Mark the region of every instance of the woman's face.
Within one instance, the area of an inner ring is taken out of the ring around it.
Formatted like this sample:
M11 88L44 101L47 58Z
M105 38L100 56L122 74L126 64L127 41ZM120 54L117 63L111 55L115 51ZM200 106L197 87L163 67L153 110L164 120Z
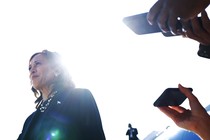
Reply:
M49 88L52 83L53 80L55 76L54 73L52 66L50 64L43 54L38 54L34 56L29 63L29 67L30 77L31 83L34 88L38 90L41 90Z

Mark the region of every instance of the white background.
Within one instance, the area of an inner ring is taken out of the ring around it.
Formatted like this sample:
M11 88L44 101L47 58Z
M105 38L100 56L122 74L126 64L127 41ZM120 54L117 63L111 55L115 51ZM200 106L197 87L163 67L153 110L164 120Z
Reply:
M12 140L16 139L21 131L24 122L26 118L35 108L34 101L35 99L30 89L31 88L28 76L28 60L33 53L47 49L51 51L56 51L62 55L77 86L90 89L94 96L98 105L100 111L105 133L107 140L127 140L128 138L125 134L130 123L139 130L139 138L142 139L149 133L154 130L162 130L168 125L172 123L170 119L166 117L153 106L153 103L166 87L177 87L178 83L194 88L194 93L200 100L205 107L209 104L209 73L210 69L209 60L201 57L197 56L197 52L199 43L195 41L180 37L164 37L161 33L139 36L134 33L122 23L122 18L126 16L140 13L147 12L155 1L141 0L107 0L102 1L98 0L56 1L38 0L34 1L22 0L5 0L0 2L0 48L1 46L0 62L1 66L0 71L1 99L0 103L1 111L0 127L1 137L8 140ZM188 108L187 100L183 105Z

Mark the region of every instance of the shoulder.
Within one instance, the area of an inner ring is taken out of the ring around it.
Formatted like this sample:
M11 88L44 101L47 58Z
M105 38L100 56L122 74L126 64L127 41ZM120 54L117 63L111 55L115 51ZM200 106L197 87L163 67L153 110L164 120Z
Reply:
M82 98L87 97L85 98L90 97L92 98L93 96L89 89L81 88L75 88L72 92L73 96L79 97Z
M74 102L85 102L83 101L88 102L86 101L94 100L94 98L92 94L89 89L83 88L77 88L70 90L66 92L65 93L64 100L66 100Z
M25 121L23 126L23 130L25 130L29 124L30 124L33 119L35 115L36 111L35 111L27 117Z
M83 88L75 88L73 89L65 90L60 93L62 93L61 96L65 95L64 96L64 97L68 97L68 96L72 98L72 96L76 96L74 97L79 96L83 96L87 95L85 96L91 95L92 95L92 94L89 89Z
M25 121L26 123L30 121L31 121L34 116L36 112L35 110L34 112L29 115L26 119Z
M85 88L76 88L71 92L74 94L91 94L90 90Z

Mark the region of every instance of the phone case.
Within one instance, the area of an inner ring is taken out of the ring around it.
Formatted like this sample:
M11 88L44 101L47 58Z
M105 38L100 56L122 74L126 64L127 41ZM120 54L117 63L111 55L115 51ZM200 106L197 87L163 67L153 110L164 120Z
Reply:
M153 105L157 107L166 106L178 106L182 104L186 98L186 96L182 93L181 92L178 88L167 88L159 97L153 104ZM188 88L192 91L194 90L192 88Z

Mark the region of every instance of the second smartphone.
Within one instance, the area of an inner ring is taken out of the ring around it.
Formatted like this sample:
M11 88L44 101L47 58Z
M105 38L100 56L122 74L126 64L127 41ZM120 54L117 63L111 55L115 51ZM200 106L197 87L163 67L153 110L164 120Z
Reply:
M164 90L164 91L159 97L153 104L155 107L170 106L178 106L182 104L187 97L182 93L181 92L179 89L180 88L168 88ZM188 88L192 93L193 89L192 88Z

